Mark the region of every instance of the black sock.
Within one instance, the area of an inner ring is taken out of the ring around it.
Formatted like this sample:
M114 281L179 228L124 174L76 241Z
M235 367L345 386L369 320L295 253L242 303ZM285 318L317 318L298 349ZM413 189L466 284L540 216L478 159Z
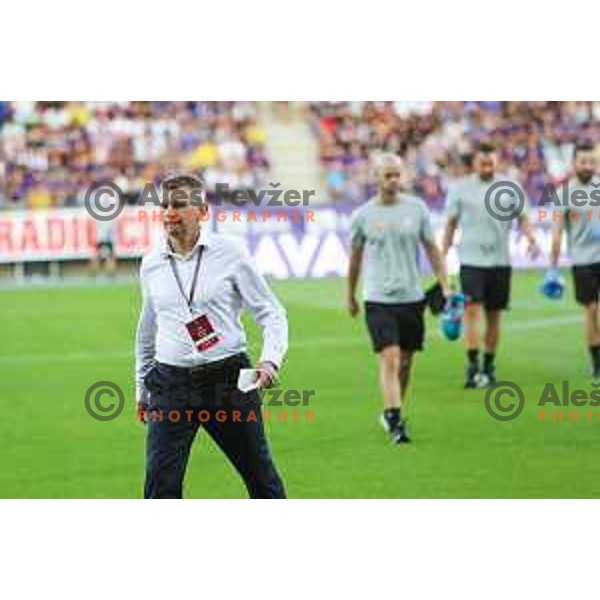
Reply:
M486 352L484 355L484 361L483 365L485 371L488 371L494 368L495 354L495 353Z
M589 350L594 368L596 368L600 367L600 345L596 345L594 346L590 346Z
M396 426L401 420L401 412L400 408L386 408L384 411L384 417L389 426L392 427Z
M478 369L479 365L479 350L477 349L467 350L467 356L469 364L469 366L474 367Z

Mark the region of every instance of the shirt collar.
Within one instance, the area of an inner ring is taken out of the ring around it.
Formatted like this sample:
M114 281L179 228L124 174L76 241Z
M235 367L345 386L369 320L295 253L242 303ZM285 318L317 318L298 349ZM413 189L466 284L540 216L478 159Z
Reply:
M206 228L201 228L199 237L191 251L183 257L172 250L168 242L168 236L166 235L164 236L161 249L161 254L164 258L168 258L170 256L182 258L188 258L193 255L201 245L207 247L210 243L210 233Z
M403 199L404 194L400 192L397 192L393 203L385 204L384 204L382 199L381 194L378 193L376 197L376 203L380 206L393 206Z

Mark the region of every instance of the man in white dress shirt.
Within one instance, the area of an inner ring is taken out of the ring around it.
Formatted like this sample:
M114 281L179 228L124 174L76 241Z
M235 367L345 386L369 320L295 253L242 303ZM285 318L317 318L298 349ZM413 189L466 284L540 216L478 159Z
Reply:
M246 352L246 338L239 316L246 307L263 331L263 346L257 382L259 388L273 386L287 350L288 332L286 313L242 246L235 241L211 232L200 224L207 210L203 182L193 175L177 174L163 181L164 224L166 233L164 243L143 259L140 271L143 302L136 338L136 376L138 407L147 426L145 498L181 498L184 476L193 441L201 425L222 450L243 479L251 498L285 498L284 486L271 458L263 426L258 390L242 393L237 386L240 369L252 367Z

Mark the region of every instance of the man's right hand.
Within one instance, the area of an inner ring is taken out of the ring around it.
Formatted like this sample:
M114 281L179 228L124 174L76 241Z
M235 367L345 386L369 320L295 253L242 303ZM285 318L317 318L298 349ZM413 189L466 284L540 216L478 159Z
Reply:
M348 298L348 309L350 314L352 318L354 318L359 314L360 310L360 306L355 297L352 297Z

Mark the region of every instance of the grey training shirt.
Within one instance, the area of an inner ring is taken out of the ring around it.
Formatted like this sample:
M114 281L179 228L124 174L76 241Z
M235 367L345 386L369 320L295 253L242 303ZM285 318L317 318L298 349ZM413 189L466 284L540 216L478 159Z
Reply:
M351 225L351 245L364 245L363 300L368 301L386 303L405 303L421 301L424 296L419 280L418 251L420 243L433 241L434 237L428 209L422 200L414 196L406 194L399 194L394 204L384 205L376 195L353 213Z
M447 210L448 217L457 218L461 236L458 248L459 261L463 265L483 267L511 266L509 247L510 232L514 225L514 220L503 221L495 218L488 211L485 204L486 194L491 186L502 180L496 177L489 181L484 181L476 174L464 178L448 191ZM527 208L527 201L521 214L525 216ZM499 203L505 202L504 197L500 196ZM492 207L494 204L494 194L492 194Z
M564 193L560 195L561 200L566 205L558 208L548 203L547 211L554 210L561 212L567 239L569 254L574 265L585 265L600 263L600 205L600 179L593 179L587 184L583 183L576 177L569 180Z

